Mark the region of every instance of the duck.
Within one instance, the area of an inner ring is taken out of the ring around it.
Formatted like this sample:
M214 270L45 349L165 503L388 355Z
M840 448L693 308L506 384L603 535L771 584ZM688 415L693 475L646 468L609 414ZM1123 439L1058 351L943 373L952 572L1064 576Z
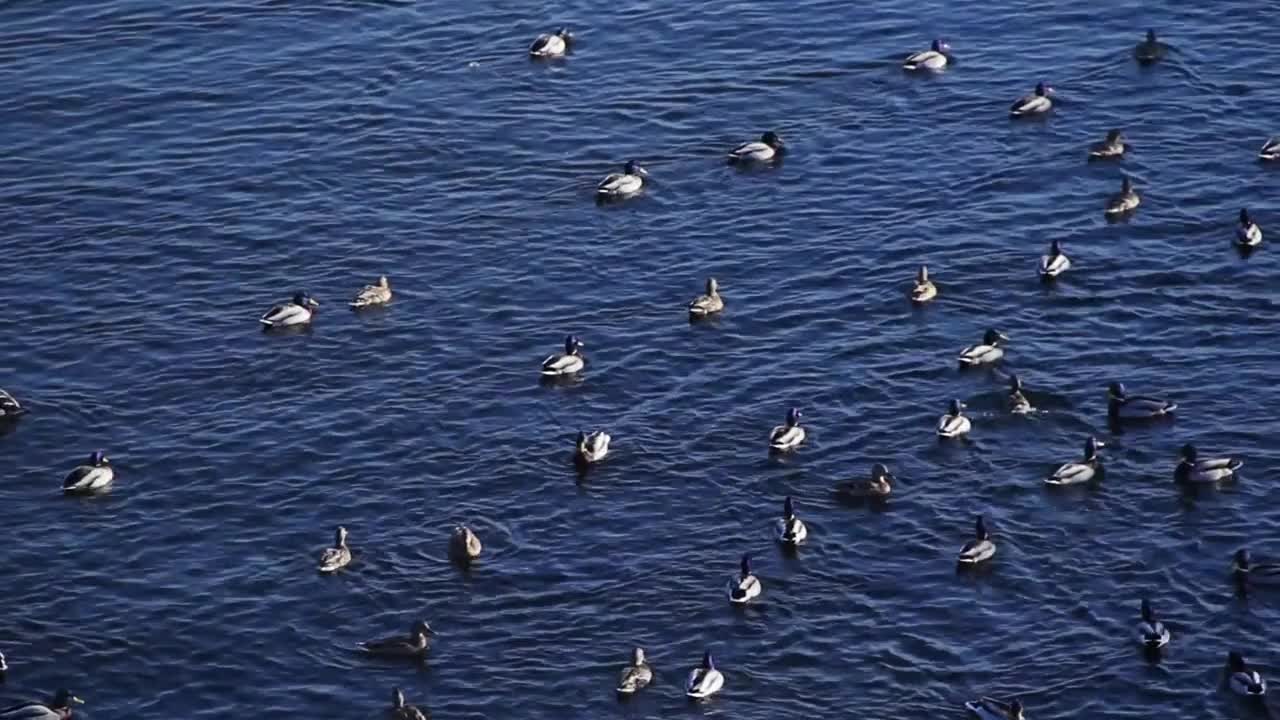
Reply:
M1259 151L1259 159L1265 161L1271 161L1280 159L1280 136L1276 136L1268 139Z
M613 173L606 176L599 184L596 191L597 199L606 200L622 199L635 195L642 190L649 173L634 160L628 160L624 166L622 173Z
M563 353L550 355L542 362L541 374L545 376L567 376L575 374L582 370L585 365L585 359L581 352L585 344L574 335L568 335L565 340Z
M377 283L364 286L355 296L348 306L354 309L361 309L388 304L393 296L387 276L383 275L379 279Z
M1010 115L1014 117L1030 117L1047 113L1052 107L1052 102L1048 95L1053 94L1053 89L1040 82L1036 86L1033 92L1018 99L1011 105Z
M560 58L566 54L574 38L569 29L563 27L552 33L539 35L531 44L529 50L530 56L536 58Z
M1018 375L1014 374L1010 376L1010 391L1007 397L1007 402L1010 412L1014 414L1027 414L1033 412L1034 409L1026 396L1023 383L1021 379Z
M647 686L651 683L653 676L652 670L646 660L644 648L637 647L633 649L631 663L621 670L616 690L618 694L629 695Z
M364 642L359 644L360 649L369 654L380 657L397 658L422 658L430 648L430 637L436 634L426 621L420 620L415 622L408 636L398 636Z
M717 693L722 689L724 682L723 676L715 667L711 651L707 650L704 654L701 664L690 672L686 684L686 696L695 699L705 699Z
M724 308L724 302L718 291L718 283L715 277L708 277L705 286L705 294L696 297L688 304L688 312L691 317L703 317L721 312Z
M0 710L0 720L65 720L72 717L73 713L72 706L85 702L65 689L58 689L50 703L31 702L14 705Z
M911 291L911 301L918 304L924 304L934 299L937 295L937 289L933 282L929 279L929 274L927 266L923 265L918 270L915 282Z
M1227 659L1228 682L1232 691L1239 695L1250 697L1260 697L1266 694L1266 682L1257 671L1250 668L1241 654L1236 651L1230 651Z
M778 539L783 545L796 546L804 542L807 537L807 528L805 524L795 513L793 499L789 496L784 499L783 513L776 523L776 534Z
M990 329L985 332L981 343L966 347L959 353L958 362L963 367L970 367L993 363L1001 359L1005 355L1001 344L1009 341L1008 336L994 329Z
M1158 40L1154 30L1149 29L1144 40L1140 42L1135 46L1134 55L1139 64L1147 65L1152 64L1164 58L1167 52L1167 46Z
M763 163L773 161L785 151L785 142L773 131L764 132L759 141L753 141L744 143L731 150L728 155L728 163L733 164Z
M597 431L590 433L579 431L575 447L575 461L581 464L589 464L601 461L607 456L611 435L603 431Z
M319 303L304 292L297 292L290 301L273 306L260 318L260 322L267 328L278 328L302 326L311 323Z
M1107 201L1104 210L1105 215L1117 215L1131 212L1139 206L1141 201L1137 192L1133 189L1131 179L1127 176L1122 179L1121 188L1119 192L1110 196Z
M793 450L805 441L806 433L804 428L800 426L799 421L802 416L800 411L794 407L788 411L784 425L777 426L772 429L769 436L770 451L781 452Z
M392 705L389 711L389 717L393 720L428 720L428 715L416 706L407 704L405 697L400 688L394 688L392 694Z
M332 573L348 565L352 558L352 554L346 543L348 532L344 526L337 526L335 533L335 545L324 550L319 561L318 570L323 573Z
M1243 465L1243 461L1235 458L1199 458L1197 449L1191 442L1183 445L1180 451L1180 458L1175 470L1175 480L1180 483L1212 483L1234 479L1236 473Z
M2 681L4 676L7 672L9 668L6 661L4 654L0 651L0 679Z
M1045 483L1052 485L1071 485L1085 483L1095 480L1101 475L1102 468L1098 455L1098 449L1104 445L1091 436L1085 442L1083 460L1065 463L1059 466L1045 478Z
M1094 144L1090 147L1089 154L1090 159L1110 159L1122 157L1128 149L1120 129L1110 129L1104 140Z
M891 494L896 478L883 463L874 463L867 478L857 478L840 484L837 489L838 494L851 498L884 498Z
M111 466L109 458L101 451L95 451L89 457L85 464L79 465L66 475L63 482L63 492L69 494L88 494L103 490L112 484L114 479L114 470Z
M477 535L468 527L464 525L457 525L450 538L450 554L457 562L468 562L476 558L481 554L483 547Z
M1138 640L1141 644L1150 649L1157 649L1166 645L1171 637L1170 631L1155 615L1148 600L1144 598L1141 602L1141 620L1138 626Z
M948 414L941 416L937 426L937 434L943 438L955 438L967 434L971 428L971 421L961 413L965 405L959 400L954 398L950 404Z
M0 421L12 419L16 418L26 413L26 409L22 407L16 398L6 391L0 389Z
M975 525L975 537L964 545L958 555L958 563L965 565L974 565L990 559L996 553L996 547L990 536L982 516L978 516Z
M1236 241L1238 245L1245 247L1253 247L1261 244L1263 235L1260 226L1252 220L1247 209L1241 208L1239 215L1239 224L1236 230Z
M940 39L934 39L931 44L930 49L914 53L904 60L903 67L907 70L940 70L946 67L949 61L948 53L951 49L948 43Z
M1108 388L1108 416L1114 420L1144 420L1160 418L1171 414L1179 407L1175 403L1147 396L1128 395L1125 386L1118 382L1111 382Z
M1232 573L1236 580L1242 583L1273 586L1280 585L1280 563L1254 563L1250 551L1243 548L1236 551L1233 557Z
M1055 239L1051 243L1048 253L1040 258L1038 269L1039 277L1043 280L1048 281L1056 278L1071 267L1070 259L1062 251L1060 241Z
M966 709L981 720L1024 720L1024 709L1022 703L1017 699L1007 702L988 697L983 697L978 700L965 702Z
M759 596L762 591L762 585L759 579L752 573L749 554L744 554L741 559L740 574L730 579L727 584L726 590L729 601L734 604L743 604Z

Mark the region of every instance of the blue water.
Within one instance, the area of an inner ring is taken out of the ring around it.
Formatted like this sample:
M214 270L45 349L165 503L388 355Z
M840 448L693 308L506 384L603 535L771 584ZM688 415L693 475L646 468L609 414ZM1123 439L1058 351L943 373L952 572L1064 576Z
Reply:
M0 646L12 667L0 696L42 697L65 685L86 699L86 718L376 717L394 685L440 718L695 717L962 717L962 702L980 694L1020 695L1034 720L1085 717L1265 718L1218 688L1226 650L1237 647L1264 670L1280 667L1277 597L1237 594L1226 573L1236 547L1276 558L1278 510L1276 255L1271 245L1244 259L1230 247L1236 211L1248 205L1271 238L1280 230L1280 174L1255 160L1280 100L1280 68L1257 3L1123 3L1063 8L1051 3L639 2L224 2L18 0L0 3L0 238L3 257L0 384L32 409L0 438ZM1190 495L1172 485L1177 449L1185 441L1247 462L1239 483ZM1107 381L1178 401L1176 422L1117 433L1106 426ZM422 617L442 634L424 666L374 662L351 651L356 642L404 631ZM1052 494L1040 480L1054 464L1075 458L1090 432L1108 443L1101 487ZM109 495L82 500L60 496L61 476L98 447L113 457L119 476ZM256 316L301 288L323 303L311 333L263 335ZM775 128L791 147L780 168L747 174L724 167L724 151ZM572 331L585 340L590 366L577 385L541 387L536 367ZM594 183L635 157L654 178L643 199L602 209L592 202ZM885 461L901 481L886 506L848 506L831 489ZM1175 634L1162 663L1147 663L1131 640L1140 597L1149 595ZM1000 550L986 572L957 575L953 560L977 513L986 513ZM993 325L1013 337L1002 370L958 373L953 357ZM611 684L635 643L648 648L657 682L629 704L616 701ZM937 34L949 38L958 62L938 78L907 77L897 63ZM680 686L707 646L716 653L727 687L710 703L689 705ZM792 405L804 410L811 439L794 457L769 459L764 437ZM577 427L613 432L612 456L580 481L568 461ZM774 546L770 525L788 493L811 528L810 542L793 558ZM1046 122L1010 123L1006 107L1043 78L1058 89L1058 108ZM721 592L747 550L766 588L759 604L734 612ZM952 396L969 402L975 425L970 444L938 444L932 427ZM313 565L338 523L349 527L356 561L338 576L318 576ZM472 524L487 550L466 573L447 562L446 539L455 521ZM565 62L530 63L527 42L566 23L580 42ZM729 306L719 321L690 326L682 307L715 274ZM1101 206L1128 172L1144 201L1128 223L1106 224ZM1041 287L1033 269L1051 239L1061 239L1075 266L1056 287ZM387 311L351 314L344 301L385 272L397 294ZM1085 163L1085 149L1112 127L1124 128L1134 149L1121 163ZM1001 409L1006 372L1020 373L1042 413L1017 419ZM1129 53L1150 25L1174 48L1166 63L1142 70ZM917 310L904 297L919 263L929 263L941 296Z

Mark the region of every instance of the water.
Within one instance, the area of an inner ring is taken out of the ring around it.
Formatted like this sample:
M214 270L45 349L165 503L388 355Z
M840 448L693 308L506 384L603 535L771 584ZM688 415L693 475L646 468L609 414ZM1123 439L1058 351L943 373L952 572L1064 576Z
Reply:
M0 225L9 278L0 288L3 384L32 409L1 441L0 647L14 666L0 695L40 697L65 684L87 699L86 718L229 717L250 714L374 717L397 684L441 718L962 716L961 702L983 693L1020 694L1032 717L1265 717L1217 688L1226 651L1236 646L1264 669L1276 667L1276 596L1237 596L1225 572L1236 547L1277 555L1276 432L1274 247L1242 259L1230 246L1236 212L1248 204L1271 237L1280 175L1255 161L1277 99L1276 53L1261 40L1256 4L1123 3L1100 9L980 3L691 3L237 2L203 6L146 0L44 1L0 5ZM1105 384L1114 378L1182 404L1176 423L1115 434L1105 424ZM1246 459L1240 483L1188 496L1171 485L1178 446ZM357 641L403 631L423 617L442 633L425 667L373 662L349 651ZM1075 458L1090 432L1108 442L1101 488L1051 494L1039 480L1055 463ZM120 475L110 495L82 501L59 496L60 477L96 447L112 455ZM264 336L256 316L300 288L324 303L312 333ZM743 175L723 167L724 150L775 128L791 145L780 169ZM571 331L584 337L591 364L580 385L539 386L537 365ZM655 176L647 197L608 209L592 204L593 184L633 157ZM830 489L884 461L902 481L887 507L845 506ZM1161 664L1146 663L1130 640L1144 593L1172 626L1175 641ZM953 356L993 325L1014 338L1002 372L957 373ZM979 511L987 516L1000 548L987 572L957 576L953 559ZM634 643L649 649L657 684L627 705L616 702L611 684ZM706 646L716 651L727 689L709 704L688 705L679 686ZM896 63L938 34L949 37L959 62L939 78L906 77ZM567 461L575 428L611 430L613 455L579 483ZM795 457L768 459L763 439L791 405L805 410L811 440ZM750 551L766 588L760 603L737 613L721 595L742 551ZM809 544L790 558L773 545L770 524L789 493L812 530ZM1048 122L1009 123L1006 107L1042 78L1058 87L1058 110ZM522 54L531 37L566 23L581 41L565 63L531 64ZM971 444L938 445L931 428L952 396L968 400L976 421ZM487 544L483 560L464 574L445 560L448 530L468 521ZM714 273L729 304L720 321L690 327L681 308ZM337 577L319 577L313 564L339 522L348 526L357 561ZM1128 224L1105 224L1100 209L1125 171L1144 201ZM398 294L387 312L349 313L344 300L385 272ZM1005 372L1021 373L1043 414L1017 419L1000 412ZM1033 267L1053 237L1061 240L1075 267L1056 288L1040 287ZM1135 147L1122 164L1086 164L1084 149L1117 126ZM1167 63L1139 70L1128 53L1149 25L1175 47ZM919 262L929 262L942 295L916 311L903 298Z

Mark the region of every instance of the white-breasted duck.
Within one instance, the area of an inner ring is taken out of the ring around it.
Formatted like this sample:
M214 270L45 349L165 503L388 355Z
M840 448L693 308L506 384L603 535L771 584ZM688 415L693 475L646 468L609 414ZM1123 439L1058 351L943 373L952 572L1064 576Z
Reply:
M21 405L15 397L6 391L0 389L0 421L12 419L19 417L27 412Z
M589 433L579 431L575 445L575 462L582 464L589 464L601 461L605 458L608 452L611 436L602 430Z
M1263 234L1259 225L1251 219L1248 209L1242 208L1239 213L1239 223L1236 229L1236 243L1241 246L1246 247L1254 247L1261 244L1263 238Z
M1006 400L1010 412L1014 414L1025 414L1033 412L1034 409L1026 395L1023 382L1018 375L1014 374L1010 376L1010 390Z
M559 353L548 356L543 362L541 368L541 374L545 376L565 376L572 375L582 370L585 365L585 358L581 351L585 344L574 335L568 335L565 340L563 353Z
M1055 239L1051 243L1050 249L1046 255L1041 256L1038 268L1039 277L1043 280L1053 280L1071 267L1071 263L1068 257L1062 251L1060 241Z
M1089 153L1090 159L1110 159L1123 157L1127 149L1122 132L1117 129L1110 129L1104 140L1093 144L1090 148Z
M760 581L752 572L749 554L743 553L740 564L740 573L729 580L726 586L726 593L729 601L734 604L743 604L759 596L762 591L762 585Z
M430 647L430 638L437 635L426 621L418 620L414 624L408 636L397 636L360 643L359 647L368 654L380 657L393 658L422 658L428 651Z
M1170 640L1171 634L1166 625L1157 618L1148 600L1144 598L1141 602L1141 619L1137 628L1137 637L1140 644L1151 649L1157 649L1166 645Z
M606 200L618 200L633 196L639 193L643 188L649 173L634 160L628 160L624 166L622 173L613 173L606 176L599 184L596 191L597 199Z
M743 143L729 152L727 161L732 164L766 163L776 159L785 151L785 144L778 134L773 131L768 131L762 134L760 140Z
M390 302L392 298L392 291L387 277L383 275L379 279L377 283L364 286L354 297L349 304L352 309L362 309L384 305Z
M407 703L404 695L400 688L394 688L392 694L392 705L389 711L388 715L391 720L428 720L428 715L416 706Z
M930 280L927 266L923 265L919 268L916 279L911 291L911 300L915 303L921 304L929 302L937 296L937 289L934 283Z
M964 405L959 399L953 399L950 404L948 413L940 417L937 426L937 434L943 438L956 438L967 434L971 428L971 420L963 414Z
M806 540L808 532L805 523L796 515L792 498L788 496L784 501L782 516L776 521L776 536L783 545L794 546L799 545Z
M64 688L57 691L51 701L47 703L33 701L10 706L0 710L0 720L67 720L73 716L73 706L85 702Z
M1120 191L1108 197L1104 209L1104 215L1119 215L1131 212L1139 206L1141 201L1140 197L1134 189L1130 177L1123 177Z
M1259 151L1259 160L1268 161L1280 160L1280 136L1276 136L1268 139L1264 144Z
M717 280L713 277L708 277L705 284L705 293L694 298L688 305L688 311L691 317L703 317L721 312L724 308L724 302L720 294Z
M1149 29L1144 40L1137 43L1134 49L1134 55L1139 64L1147 65L1155 63L1164 58L1167 53L1167 46L1158 40L1154 29Z
M1248 697L1263 697L1266 692L1266 681L1259 673L1248 665L1240 652L1230 650L1227 662L1228 683L1231 690L1237 694Z
M966 709L980 720L1025 720L1024 708L1020 700L1015 698L1010 701L1004 701L989 697L983 697L977 700L965 702Z
M715 667L711 651L707 650L704 654L701 664L690 672L685 685L686 695L694 699L705 699L715 694L721 690L724 684L724 678L720 671Z
M304 292L297 292L290 301L273 306L260 318L260 322L267 328L280 328L301 326L311 323L319 305L317 301Z
M97 492L105 489L113 483L115 474L108 457L101 451L94 451L85 463L76 467L65 476L63 483L63 492L70 494L87 494Z
M959 353L958 362L963 367L969 367L993 363L1000 360L1005 354L1001 344L1009 342L1009 337L1000 331L993 329L988 329L984 334L982 342L965 348Z
M1124 385L1118 382L1111 382L1108 388L1108 416L1114 420L1145 420L1161 418L1173 413L1179 407L1176 403L1148 396L1136 395L1129 395Z
M869 476L862 478L857 478L840 483L836 489L837 493L843 496L856 499L867 498L882 498L887 497L891 494L896 478L883 463L875 463L871 468Z
M1102 467L1098 455L1098 449L1104 445L1091 436L1085 441L1083 459L1079 461L1068 462L1059 466L1045 478L1045 483L1052 485L1070 485L1086 483L1099 478L1102 472Z
M1235 474L1243 465L1243 461L1232 457L1218 458L1200 458L1196 447L1191 442L1183 445L1180 451L1180 458L1174 474L1176 481L1180 483L1214 483L1234 479Z
M530 56L536 58L561 58L570 50L574 37L568 28L561 27L554 33L541 34L532 42L529 48Z
M323 573L329 573L334 572L348 565L352 558L352 554L346 542L348 533L344 526L338 526L335 531L335 543L333 547L326 548L321 555L318 565L318 570Z
M457 562L466 563L476 558L481 554L483 547L477 535L467 525L457 525L451 534L449 548L450 556Z
M1234 553L1231 569L1233 576L1239 583L1273 587L1280 586L1280 563L1270 562L1254 562L1252 555L1248 549L1242 548Z
M1040 81L1031 93L1023 96L1014 102L1010 108L1010 116L1015 117L1031 117L1044 114L1051 110L1053 104L1049 96L1053 93L1053 89Z
M958 563L965 565L974 565L990 559L996 553L996 547L988 531L983 517L978 515L975 525L975 534L974 538L965 543L958 555Z
M940 70L946 67L949 61L950 45L940 38L933 40L929 49L914 53L906 58L902 64L905 70Z
M800 411L793 407L787 413L785 424L773 427L768 438L771 451L782 452L792 450L802 444L806 436L806 430L799 424L802 416Z
M616 690L618 694L629 695L651 684L653 673L647 661L644 649L637 647L633 649L631 662L621 670Z

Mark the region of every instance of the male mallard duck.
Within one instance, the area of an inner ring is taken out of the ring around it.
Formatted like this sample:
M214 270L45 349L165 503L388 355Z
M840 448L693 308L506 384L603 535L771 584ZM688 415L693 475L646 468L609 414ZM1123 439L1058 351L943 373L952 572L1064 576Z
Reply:
M261 323L268 328L278 328L298 326L310 323L318 307L319 303L304 292L299 292L294 295L291 301L271 307L260 319Z
M642 189L649 174L634 160L629 160L624 166L622 173L613 173L608 175L598 184L596 194L598 199L605 200L623 199L639 193Z
M65 689L59 689L50 703L28 702L0 709L0 720L65 720L72 717L72 704L83 704L83 701Z
M1247 209L1241 208L1239 215L1239 224L1236 230L1236 241L1238 245L1246 247L1253 247L1259 245L1262 241L1262 232L1260 226L1251 219Z
M408 636L398 636L364 642L360 643L360 648L369 654L381 657L396 658L422 658L430 648L430 641L429 636L434 636L435 632L426 621L418 620L413 626Z
M1249 667L1240 653L1236 651L1229 651L1227 663L1228 680L1231 690L1237 694L1250 697L1260 697L1266 694L1266 682L1257 671L1253 670Z
M1015 374L1010 376L1010 391L1007 397L1007 402L1010 412L1014 414L1024 414L1031 413L1034 409L1030 403L1024 392L1023 382L1018 375Z
M933 282L929 279L929 275L927 266L922 265L919 270L911 292L911 300L916 303L921 304L926 303L935 298L937 294L937 289Z
M760 140L744 143L731 150L727 157L730 164L762 163L772 161L784 151L785 145L781 138L773 131L764 132Z
M965 405L957 399L953 399L950 404L948 413L940 418L937 427L937 434L944 438L955 438L967 434L971 428L971 421L961 413Z
M640 646L633 649L631 663L622 669L616 690L620 694L629 695L647 686L652 681L653 673L646 660L645 651Z
M559 58L565 55L573 41L573 35L568 29L562 27L553 34L541 34L530 44L529 55L536 58Z
M1135 46L1134 55L1139 64L1147 65L1155 63L1164 57L1167 52L1167 46L1158 40L1154 30L1149 29L1144 40L1140 42Z
M1042 280L1051 280L1056 278L1071 267L1070 259L1062 252L1060 241L1055 239L1052 242L1048 253L1040 258L1038 273Z
M978 700L965 702L965 708L981 720L1024 720L1024 711L1022 703L1016 698L1009 702L1002 701L988 697L983 697Z
M588 433L581 431L578 434L575 446L575 461L582 464L594 463L604 459L608 451L611 436L603 431Z
M741 559L740 574L732 578L728 581L726 589L729 601L735 604L743 604L759 596L763 590L760 580L751 572L750 558L748 554L744 554Z
M114 472L109 460L102 451L96 451L89 456L86 463L76 467L63 480L63 492L70 494L86 494L96 492L104 489L111 485L114 479Z
M387 304L392 299L392 293L388 279L385 275L380 277L377 283L364 286L349 304L354 309L360 309Z
M403 692L398 688L394 688L392 695L392 706L389 711L389 716L391 720L428 720L428 715L426 714L416 706L407 704Z
M807 528L804 522L795 515L793 499L789 496L785 498L783 512L776 524L776 532L778 540L785 545L795 546L804 542L807 537Z
M1171 634L1167 627L1158 619L1152 609L1148 600L1144 598L1141 602L1141 620L1138 626L1138 641L1145 646L1152 649L1161 648L1169 642Z
M1128 395L1123 384L1118 382L1113 382L1109 384L1108 395L1108 416L1114 420L1144 420L1162 417L1173 413L1178 407L1176 403L1146 396L1134 396Z
M1010 115L1014 117L1030 117L1046 113L1053 107L1049 96L1054 90L1040 81L1035 88L1033 92L1018 99L1011 105Z
M26 412L26 411L12 395L4 390L0 390L0 420L6 420L18 417Z
M883 463L875 463L871 469L869 477L863 478L857 478L840 484L837 488L838 494L851 498L883 498L889 496L892 491L892 483L897 480Z
M806 432L804 428L800 426L799 421L802 416L800 411L794 407L788 411L784 425L776 426L771 430L769 437L770 450L778 452L788 451L797 447L805 440Z
M1233 479L1237 470L1243 466L1243 462L1235 458L1199 458L1197 449L1191 442L1183 445L1180 451L1180 459L1175 471L1175 480L1180 483L1212 483Z
M542 364L541 373L545 376L565 376L574 374L582 370L585 364L585 359L581 352L581 348L585 346L576 336L570 335L565 338L564 353L548 356Z
M1109 159L1122 157L1127 149L1121 131L1117 129L1108 130L1106 137L1103 141L1093 144L1090 148L1089 155L1090 159Z
M1001 359L1005 353L1000 344L1010 341L1008 336L994 329L990 329L985 332L981 343L963 348L958 357L958 362L963 367L969 367L992 363Z
M989 534L982 516L978 516L975 525L975 537L963 546L958 556L959 564L971 565L983 562L991 558L996 553L996 547Z
M724 683L724 679L721 673L715 668L711 652L707 650L704 654L701 665L690 672L686 684L686 695L691 698L698 699L707 698L720 691Z
M1280 563L1253 563L1250 550L1242 548L1233 555L1232 573L1236 580L1242 583L1271 586L1280 585Z
M718 283L714 277L709 277L706 281L704 294L693 299L688 306L688 311L691 317L701 317L721 312L724 308L724 302L718 291Z
M460 562L468 562L482 554L482 545L479 539L471 529L464 525L457 525L451 535L449 548L451 557Z
M951 50L950 45L940 39L933 39L930 49L912 54L904 60L903 67L907 70L940 70L946 67L949 61L947 53Z
M1108 197L1104 210L1105 215L1116 215L1130 212L1137 208L1141 202L1138 193L1133 189L1131 180L1127 176L1122 179L1121 191Z
M1068 485L1084 483L1092 481L1101 473L1102 469L1097 453L1102 444L1091 436L1085 441L1083 461L1065 463L1056 468L1052 473L1045 478L1045 483L1052 485Z
M334 572L348 565L352 558L352 554L346 543L348 533L345 527L337 526L335 533L335 545L324 550L319 561L318 568L320 572L325 573Z
M1276 136L1268 139L1259 151L1259 160L1270 161L1280 159L1280 136Z

